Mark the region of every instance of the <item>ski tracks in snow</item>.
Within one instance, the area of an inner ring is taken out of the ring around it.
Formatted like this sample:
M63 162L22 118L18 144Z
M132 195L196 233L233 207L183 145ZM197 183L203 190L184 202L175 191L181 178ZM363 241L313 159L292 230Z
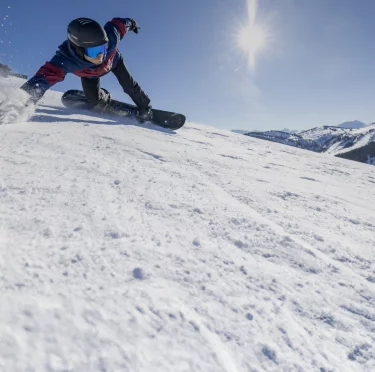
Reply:
M207 159L211 163L211 167L204 166L196 161L189 160L189 164L193 166L202 174L201 179L223 204L231 207L227 210L238 210L245 220L257 221L251 225L254 233L259 225L263 231L270 229L269 236L275 235L280 237L278 245L274 247L273 254L279 255L296 269L301 270L306 264L311 267L310 274L324 276L326 284L333 290L322 309L321 315L312 313L308 316L313 316L337 329L348 331L357 325L365 332L370 332L373 327L371 322L364 322L363 319L375 319L373 312L375 301L374 291L367 277L359 274L351 267L342 262L333 259L320 249L314 246L306 240L294 234L287 232L283 226L271 219L269 213L263 214L255 210L253 201L242 194L239 199L237 194L230 191L235 188L229 186L232 181L227 179L225 173L215 172L215 165ZM357 334L353 339L353 344L347 347L347 357L353 361L357 360L361 363L367 363L367 367L375 363L372 348L364 347L363 341L367 346L375 340L371 337L367 337L367 343ZM332 286L330 276L339 274L341 281L340 285L347 288L351 288L352 295L342 299L338 285ZM263 251L267 244L259 249L240 240L235 240L235 246L253 255L257 251ZM303 320L308 314L303 315L304 309L295 301L296 311L303 314L299 325L303 326ZM240 159L235 155L228 155L228 159ZM356 315L354 319L350 319L349 312ZM249 177L243 168L244 173L238 177L242 178L244 174ZM317 312L318 308L314 306L312 310ZM303 177L309 181L312 177ZM272 253L270 256L262 255L267 258L272 257ZM355 286L351 285L352 282L357 283ZM221 152L216 156L223 156ZM254 160L249 158L248 162ZM350 304L348 309L346 304ZM333 300L334 304L329 302Z
M9 339L0 339L10 356L29 352L20 362L26 368L32 360L56 369L146 371L221 371L226 372L316 370L371 371L374 364L373 335L374 326L372 276L364 276L371 268L352 267L349 261L332 259L328 244L335 239L325 230L313 225L326 217L335 235L344 212L339 204L334 212L325 211L317 199L305 192L307 182L316 193L321 192L321 177L334 177L313 171L315 155L295 150L282 153L282 147L207 127L188 124L174 135L163 131L151 131L138 126L82 125L74 121L56 125L46 121L2 129L4 155L0 159L7 170L0 184L0 220L6 225L4 242L13 249L4 250L0 282L9 304L0 311L0 325L11 322L13 329L7 329ZM364 250L373 239L362 224L368 223L366 205L356 209L350 217L364 233L360 246ZM36 343L41 346L39 355L25 348ZM307 214L298 220L309 205L319 216ZM339 168L342 160L330 161L329 169ZM349 193L348 199L356 205L363 202ZM343 251L347 246L339 241L336 248ZM342 179L336 184L327 184L335 191ZM329 206L333 199L328 197L323 201ZM9 356L10 365L19 361ZM355 179L345 174L347 183ZM318 162L321 166L326 160L318 157ZM314 236L305 233L312 229Z

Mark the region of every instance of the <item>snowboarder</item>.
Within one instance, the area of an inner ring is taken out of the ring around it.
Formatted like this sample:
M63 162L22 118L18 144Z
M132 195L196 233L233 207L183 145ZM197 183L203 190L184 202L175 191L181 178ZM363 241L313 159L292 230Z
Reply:
M103 27L94 20L87 18L79 18L72 21L68 26L68 39L61 45L53 58L42 66L33 77L24 84L21 88L30 94L32 103L36 104L42 97L47 90L55 84L64 80L66 73L73 73L81 78L82 86L87 100L93 107L99 111L109 103L111 96L109 92L100 87L100 78L110 72L115 75L123 89L139 108L138 118L144 121L152 120L152 111L149 98L130 74L125 65L123 58L118 49L119 42L127 32L131 31L137 34L139 29L137 22L130 18L114 18Z

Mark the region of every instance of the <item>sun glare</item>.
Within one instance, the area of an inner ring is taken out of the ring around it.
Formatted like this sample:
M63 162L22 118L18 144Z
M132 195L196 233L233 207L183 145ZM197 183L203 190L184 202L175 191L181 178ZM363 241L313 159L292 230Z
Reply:
M254 69L257 55L266 48L269 40L269 32L266 26L262 21L258 19L257 15L258 7L258 0L247 0L247 14L248 16L247 23L240 27L236 34L236 43L238 48L247 55L248 61L248 65L250 69Z

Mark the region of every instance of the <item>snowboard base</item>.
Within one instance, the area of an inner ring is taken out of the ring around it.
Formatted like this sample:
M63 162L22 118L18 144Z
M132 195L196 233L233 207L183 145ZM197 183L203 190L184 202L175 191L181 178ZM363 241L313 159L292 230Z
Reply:
M118 101L112 99L108 105L101 110L94 110L91 104L89 104L82 90L69 90L62 95L62 102L65 107L70 108L86 110L99 113L112 114L118 116L125 116L134 118L141 122L137 117L138 113L138 108L134 105ZM185 124L186 118L184 115L177 113L155 109L152 109L153 115L153 119L149 122L161 127L176 130L180 128Z

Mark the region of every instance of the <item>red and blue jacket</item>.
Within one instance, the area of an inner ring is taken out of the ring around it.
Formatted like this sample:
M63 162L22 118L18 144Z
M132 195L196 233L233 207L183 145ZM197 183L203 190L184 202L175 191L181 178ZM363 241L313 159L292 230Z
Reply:
M30 94L35 103L42 98L45 92L55 84L64 80L67 73L72 73L80 77L100 77L105 75L113 69L117 64L121 56L118 50L118 46L119 42L124 36L131 26L126 18L114 18L104 26L108 39L108 46L107 53L101 65L96 65L80 57L73 46L67 40L60 45L54 57L43 65L32 78L25 83L21 88Z

